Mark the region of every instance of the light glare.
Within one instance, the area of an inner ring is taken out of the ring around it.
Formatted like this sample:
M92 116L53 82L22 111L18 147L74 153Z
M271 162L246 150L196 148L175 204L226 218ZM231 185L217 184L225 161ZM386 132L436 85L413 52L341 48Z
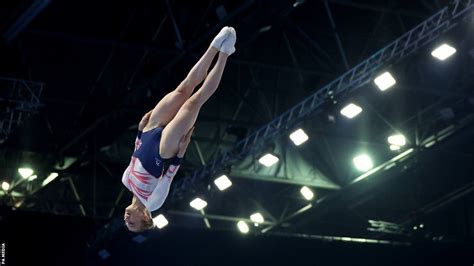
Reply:
M226 175L223 175L218 178L214 180L215 185L219 188L218 189L222 191L226 189L232 185L232 183Z
M314 193L311 190L311 189L306 186L303 186L300 191L300 192L306 200L310 200L314 197Z
M200 210L207 206L207 202L199 198L195 198L194 200L190 202L190 206L196 209L196 210Z
M447 44L442 44L442 45L433 50L431 54L434 57L442 61L443 61L448 58L455 53L456 53L456 49Z
M378 76L374 81L375 83L381 91L384 91L396 84L396 80L393 77L389 72L384 72L384 73Z
M355 166L359 171L363 171L364 172L370 170L373 166L373 164L371 158L367 155L363 154L355 157L353 160Z
M296 146L298 146L307 141L309 138L305 132L301 129L298 129L289 135L290 138Z
M244 221L239 221L237 224L237 226L240 231L240 232L245 234L249 232L249 228L246 222Z
M19 168L18 171L21 176L25 179L31 176L34 172L31 168Z
M267 153L259 159L259 163L260 163L266 166L267 167L269 167L274 164L278 162L279 161L278 157L277 157L270 153Z
M167 224L168 226L168 220L161 214L152 219L154 224L160 229L166 226Z
M343 115L351 119L359 114L363 109L360 107L352 103L344 107L340 112Z
M400 150L401 147L397 145L390 145L390 150L395 151Z
M45 186L52 181L58 177L58 173L53 172L42 182L42 186Z
M250 218L253 222L259 224L259 223L263 223L264 221L264 217L259 213L255 213L251 215Z
M10 188L10 184L7 182L3 181L2 184L2 189L6 191Z
M398 146L404 146L406 143L406 139L403 134L399 134L395 135L389 136L387 140L389 144L395 145Z

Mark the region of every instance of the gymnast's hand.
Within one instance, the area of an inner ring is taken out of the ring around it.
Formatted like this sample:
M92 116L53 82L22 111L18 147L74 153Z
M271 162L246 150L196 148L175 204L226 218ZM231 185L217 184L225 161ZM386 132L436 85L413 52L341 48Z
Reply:
M147 112L145 115L144 115L139 123L138 128L139 131L143 131L143 130L148 123L149 119L151 115L152 111Z
M179 143L179 150L177 156L181 158L183 158L191 138L193 131L195 127L193 126L181 139Z

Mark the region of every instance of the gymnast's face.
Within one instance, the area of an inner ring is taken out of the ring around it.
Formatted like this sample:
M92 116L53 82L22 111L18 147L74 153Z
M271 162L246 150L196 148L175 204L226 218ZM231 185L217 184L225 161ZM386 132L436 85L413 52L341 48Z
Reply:
M135 232L139 232L143 230L144 222L146 217L145 216L144 211L139 208L138 207L133 205L129 205L125 210L124 217L125 224L130 231Z

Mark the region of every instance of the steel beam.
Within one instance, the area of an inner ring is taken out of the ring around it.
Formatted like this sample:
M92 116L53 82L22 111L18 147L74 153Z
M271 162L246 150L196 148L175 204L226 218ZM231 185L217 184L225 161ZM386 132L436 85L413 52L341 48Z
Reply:
M0 110L0 144L4 142L15 128L22 123L25 118L25 116L36 112L42 105L40 99L44 85L43 83L35 82L19 79L5 78L7 77L0 77L0 84L1 88L0 101L2 107Z
M334 36L336 40L337 45L342 59L346 69L349 69L349 66L346 54L344 49L342 45L342 41L341 40L338 32L336 28L336 24L329 6L328 0L325 0L324 3L327 15L328 15Z
M39 13L50 4L51 0L35 0L18 18L4 34L3 37L7 43L13 40L18 34L22 32L33 19L38 16Z
M377 166L354 179L351 183L345 186L344 188L326 196L315 200L309 204L277 222L275 225L262 229L263 234L287 221L306 212L312 208L337 197L337 196L345 193L357 184L371 176L385 172L394 168L404 166L406 162L423 153L429 152L433 145L437 144L461 129L466 127L474 122L474 114L471 114L457 122L456 125L449 126L441 130L420 142L420 147L416 149L411 148L403 152L391 159ZM471 193L470 189L465 193Z
M400 61L410 55L420 50L437 39L443 33L451 29L460 23L462 19L472 13L474 6L473 0L456 0L421 23L370 57L311 95L267 124L263 126L246 138L237 143L233 148L191 175L175 182L174 187L170 194L170 199L177 199L191 187L195 189L207 179L218 174L247 156L261 151L268 142L283 134L286 130L315 112L320 111L326 102L331 101L334 97L341 96L355 90L372 81L375 75L387 67Z
M200 218L205 218L211 220L218 220L223 221L234 222L243 221L247 223L253 224L254 222L247 218L228 216L221 215L207 214L198 213L192 212L179 211L173 210L169 210L171 211L166 211L166 214L191 217ZM265 221L261 224L266 225L273 225L274 223L270 221Z

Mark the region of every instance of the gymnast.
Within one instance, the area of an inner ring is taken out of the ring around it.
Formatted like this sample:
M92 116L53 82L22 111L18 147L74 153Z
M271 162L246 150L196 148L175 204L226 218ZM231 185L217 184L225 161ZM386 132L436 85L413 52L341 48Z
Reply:
M133 194L132 203L125 209L124 218L126 227L133 232L140 232L154 228L151 213L161 207L168 195L171 183L179 168L191 138L195 123L200 109L216 90L220 82L228 56L235 52L236 33L233 27L224 27L213 40L207 50L176 89L169 93L150 111L143 116L138 126L138 132L135 142L135 148L129 165L124 172L122 182ZM208 74L208 70L216 55L218 55L217 61ZM194 88L198 86L203 81L203 85L193 94Z

